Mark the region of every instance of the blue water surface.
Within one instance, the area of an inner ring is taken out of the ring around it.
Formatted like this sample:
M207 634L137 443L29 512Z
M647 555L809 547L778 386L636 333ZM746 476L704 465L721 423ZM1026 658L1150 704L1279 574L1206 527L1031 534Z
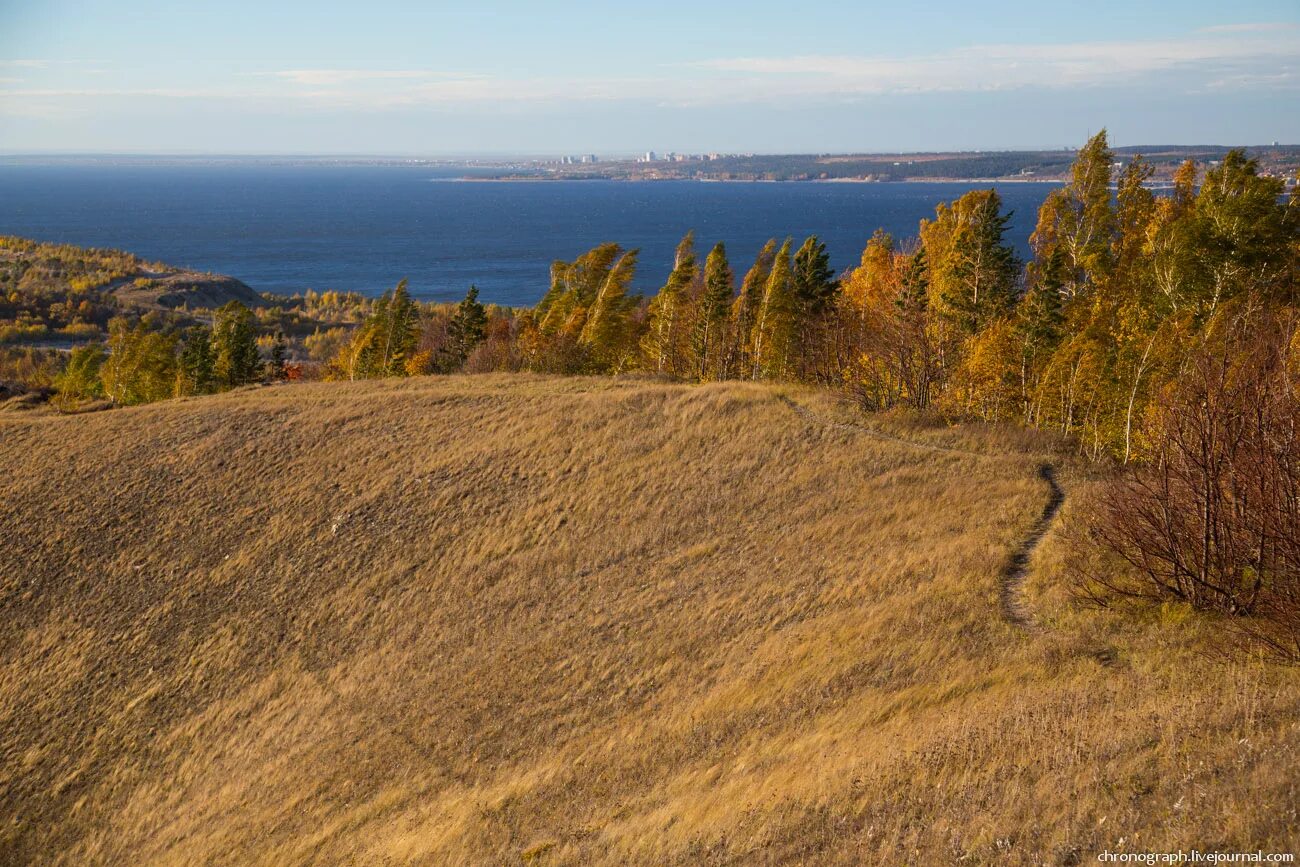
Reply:
M416 297L446 300L460 298L470 284L478 285L483 300L512 305L532 304L546 291L550 261L571 258L606 240L642 249L637 288L650 292L663 282L671 266L674 247L686 229L695 229L702 255L717 240L725 241L736 275L742 274L767 238L817 234L827 243L836 269L856 265L866 240L878 226L900 237L914 237L919 219L932 215L936 204L988 183L717 183L682 181L464 182L459 171L426 166L238 164L0 164L0 233L82 245L126 249L149 259L235 276L259 291L354 290L375 295L406 276ZM1037 209L1052 186L1025 182L998 187L1013 215L1010 238L1025 256Z

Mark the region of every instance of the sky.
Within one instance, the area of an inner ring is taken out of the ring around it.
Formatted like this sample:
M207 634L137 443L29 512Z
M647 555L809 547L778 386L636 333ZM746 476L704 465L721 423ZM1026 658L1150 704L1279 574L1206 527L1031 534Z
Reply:
M1115 145L1300 143L1300 3L1295 0L1090 0L1086 2L831 2L568 2L337 0L165 0L0 0L0 153L497 155L628 154L645 151L781 153L999 149L1075 146L1104 126Z

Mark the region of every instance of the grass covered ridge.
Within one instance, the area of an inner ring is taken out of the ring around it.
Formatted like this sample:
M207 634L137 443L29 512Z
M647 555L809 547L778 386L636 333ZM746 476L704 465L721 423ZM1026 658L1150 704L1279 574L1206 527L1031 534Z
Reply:
M0 861L47 863L653 863L861 863L886 854L911 863L1089 861L1099 849L1285 849L1299 837L1300 680L1296 670L1204 654L1213 619L1171 608L1095 614L1069 606L1059 575L1073 553L1055 528L1033 556L1024 592L1041 631L1025 634L1000 618L998 572L1044 507L1043 444L1031 434L981 426L933 429L869 419L890 435L979 454L927 450L819 421L843 412L824 393L757 384L689 386L579 378L483 377L278 386L80 416L0 416L0 612ZM1064 466L1065 519L1089 483ZM782 394L818 415L794 413Z

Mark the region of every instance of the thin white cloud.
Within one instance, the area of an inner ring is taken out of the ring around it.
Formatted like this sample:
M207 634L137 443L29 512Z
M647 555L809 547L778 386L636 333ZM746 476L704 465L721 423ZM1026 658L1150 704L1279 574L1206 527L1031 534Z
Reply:
M295 69L279 71L271 74L277 77L298 84L317 86L327 86L368 81L416 80L437 77L439 73L426 70L374 70L352 69Z
M900 57L832 56L819 55L805 56L723 58L698 62L691 66L716 72L768 77L776 81L810 77L821 79L821 87L830 92L872 94L899 92L1000 90L1028 87L1073 87L1134 81L1134 77L1174 71L1218 79L1225 70L1246 66L1265 71L1288 59L1300 59L1300 31L1286 31L1270 37L1233 38L1202 36L1181 39L1052 44L970 46L943 54Z
M0 90L0 98L80 98L133 97L199 98L238 98L246 94L210 89L157 88L23 88Z
M1271 90L1300 90L1300 73L1290 70L1282 70L1272 73L1247 73L1232 75L1206 82L1205 90L1240 90L1244 89Z
M1259 22L1255 23L1242 23L1215 25L1201 28L1197 32L1206 33L1234 33L1265 32L1283 30L1296 30L1300 26L1292 22Z
M40 83L0 82L0 114L21 112L25 102L40 103L42 112L60 100L85 102L113 97L241 101L253 109L378 111L447 106L491 109L577 102L618 101L680 106L808 100L851 100L879 94L966 93L1028 89L1065 89L1095 86L1157 86L1194 92L1254 89L1289 92L1297 87L1295 70L1300 68L1300 27L1233 24L1176 38L1101 42L973 45L942 53L906 56L815 55L715 58L658 69L652 76L510 77L424 69L302 68L233 75L228 81L207 88L111 86L100 76L91 87L83 74ZM9 65L44 61L8 61Z

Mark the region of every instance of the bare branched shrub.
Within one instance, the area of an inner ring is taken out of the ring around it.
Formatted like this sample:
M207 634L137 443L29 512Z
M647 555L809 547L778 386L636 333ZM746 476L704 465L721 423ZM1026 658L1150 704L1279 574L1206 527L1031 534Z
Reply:
M1244 308L1222 313L1150 416L1147 427L1148 455L1142 466L1115 479L1091 519L1091 536L1132 568L1137 580L1105 575L1091 577L1104 590L1125 595L1182 600L1197 608L1225 613L1280 653L1300 659L1300 401L1297 350L1300 346L1295 311L1263 312Z

